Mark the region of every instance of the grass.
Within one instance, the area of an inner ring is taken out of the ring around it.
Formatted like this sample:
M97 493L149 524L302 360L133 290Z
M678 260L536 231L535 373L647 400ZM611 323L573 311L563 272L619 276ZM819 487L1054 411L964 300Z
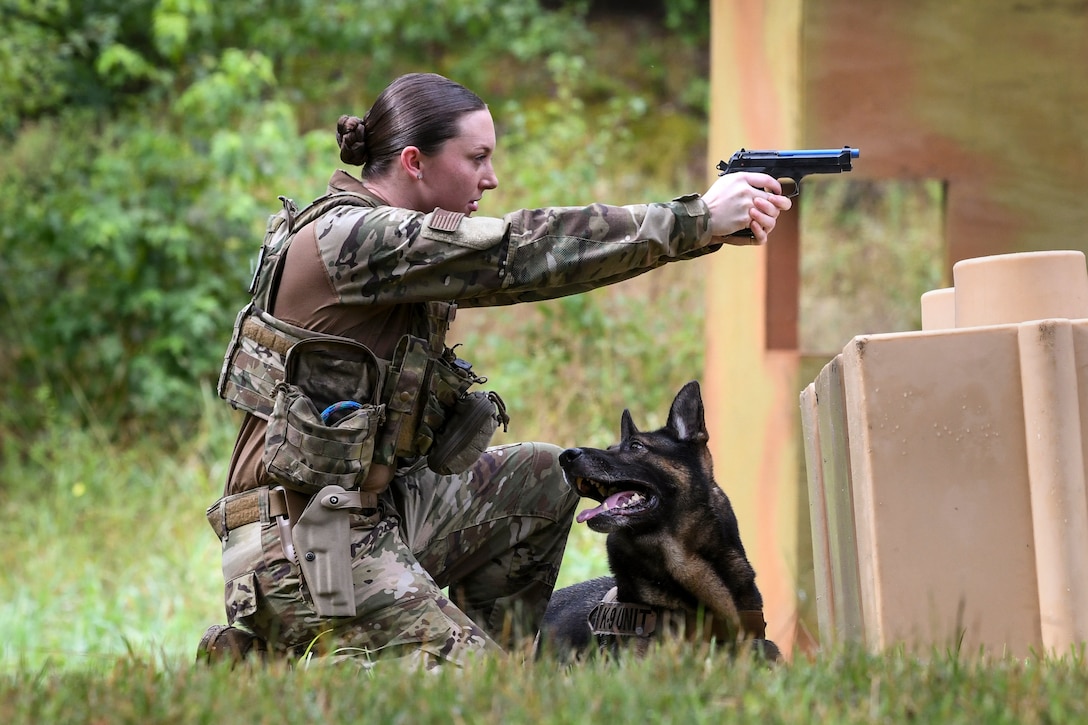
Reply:
M944 187L935 180L857 180L845 176L806 179L801 216L800 304L800 349L808 354L822 354L829 358L853 337L862 333L895 332L921 329L920 297L925 292L947 286L947 255L943 229Z
M217 543L202 515L203 508L218 496L230 445L226 415L204 424L201 438L186 442L175 459L150 439L125 451L105 443L92 433L55 422L42 437L20 451L6 450L0 476L0 542L0 586L5 593L0 602L0 662L5 670L15 665L36 669L50 663L63 667L92 665L129 652L171 654L192 647L193 630L222 616L213 594L220 589Z
M750 723L872 723L895 722L954 723L1054 723L1083 721L1088 712L1083 693L1088 681L1083 660L989 660L940 656L927 659L895 651L879 657L848 649L774 668L744 658L733 660L718 652L665 646L643 660L597 661L570 670L522 658L485 657L462 668L423 673L383 665L363 673L353 669L277 665L253 669L196 668L183 663L158 664L131 657L79 671L25 671L0 679L0 717L5 722L239 722L288 724L317 722L446 723Z

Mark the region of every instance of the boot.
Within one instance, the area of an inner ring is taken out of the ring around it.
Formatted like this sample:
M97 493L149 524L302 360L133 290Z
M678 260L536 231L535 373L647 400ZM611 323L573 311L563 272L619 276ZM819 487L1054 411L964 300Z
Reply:
M215 664L226 660L236 665L252 657L263 661L267 654L267 645L262 639L247 631L229 625L212 625L205 632L198 646L196 660L198 664Z

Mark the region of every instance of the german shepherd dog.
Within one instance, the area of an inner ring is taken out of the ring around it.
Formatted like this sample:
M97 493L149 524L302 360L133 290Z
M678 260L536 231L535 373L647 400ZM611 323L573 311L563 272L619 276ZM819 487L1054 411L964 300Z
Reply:
M560 463L570 484L582 495L601 504L578 515L577 521L605 534L610 575L555 591L542 621L538 651L569 659L599 650L615 651L631 643L640 654L648 648L651 638L682 635L689 639L715 637L729 647L746 638L772 662L781 658L777 646L765 637L761 595L740 538L737 521L728 497L714 480L699 383L686 383L672 403L666 426L653 432L639 432L626 409L621 416L621 442L606 449L570 448L560 454Z

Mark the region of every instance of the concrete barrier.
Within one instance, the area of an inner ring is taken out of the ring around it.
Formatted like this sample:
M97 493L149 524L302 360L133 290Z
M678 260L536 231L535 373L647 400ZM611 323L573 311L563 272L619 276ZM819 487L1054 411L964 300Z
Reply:
M1088 380L1088 273L1083 252L1058 251L984 257L960 262L954 267L955 287L922 296L922 331L856 336L801 394L821 643L859 641L874 651L898 644L1024 655L1043 651L1061 654L1088 641L1088 505L1085 446Z

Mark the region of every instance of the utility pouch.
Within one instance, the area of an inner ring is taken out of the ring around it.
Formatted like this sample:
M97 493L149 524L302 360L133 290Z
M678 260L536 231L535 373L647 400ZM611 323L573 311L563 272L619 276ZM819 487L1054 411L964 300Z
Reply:
M231 340L226 351L217 387L218 394L233 406L267 420L273 411L276 385L283 380L285 357L290 348L300 340L311 335L307 331L280 321L250 303L239 312L234 327Z
M293 527L292 536L297 559L304 580L311 595L316 613L323 617L350 617L356 614L351 562L351 513L363 507L359 492L349 492L336 485L330 485L321 489L311 500Z
M510 419L503 401L498 393L480 391L465 394L456 402L427 458L428 468L441 475L450 475L463 472L476 462L489 444L499 424L503 425L505 430Z
M417 435L420 398L427 379L431 363L427 342L421 338L405 335L399 342L388 370L383 391L383 400L385 407L385 420L374 453L374 461L384 465L395 466L398 457L415 457L426 453L417 446Z
M332 484L346 489L357 488L366 478L373 458L375 443L384 415L384 407L380 402L381 365L371 351L357 342L342 339L312 338L297 343L288 351L285 363L285 379L275 387L275 401L265 437L264 462L267 473L275 482L291 489L312 494Z
M443 428L446 420L467 391L473 384L486 382L486 378L479 377L472 370L472 365L466 361L458 358L452 349L446 348L443 355L435 362L429 382L429 393L422 417L422 421L428 428L432 436Z

